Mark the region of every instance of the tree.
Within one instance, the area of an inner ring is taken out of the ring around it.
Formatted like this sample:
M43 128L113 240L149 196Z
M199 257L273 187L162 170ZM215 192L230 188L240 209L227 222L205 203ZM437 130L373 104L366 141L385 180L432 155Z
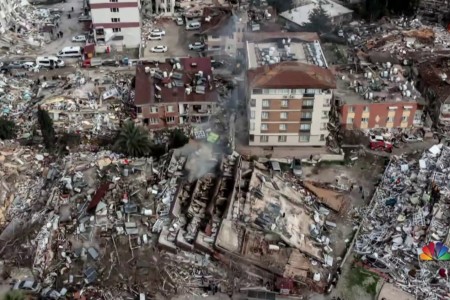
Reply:
M136 157L140 157L145 156L150 154L150 150L151 144L150 140L147 134L142 127L136 126L133 122L129 121L124 123L115 141L114 146L115 150L128 156Z
M55 130L54 132L53 122L48 113L46 110L41 109L41 107L38 107L38 121L44 142L44 144L47 150L53 150L55 145L56 139Z
M23 293L19 291L10 291L5 295L4 300L25 300L25 297Z
M324 33L330 32L332 28L331 21L330 17L322 6L323 5L319 5L313 9L309 14L308 23L303 23L302 26L304 30L315 32Z
M420 4L420 0L404 0L400 1L396 0L366 0L365 3L366 17L371 21L375 20L390 13L393 15L402 15L411 16L415 14Z
M289 10L293 8L293 0L268 0L267 3L274 8L277 12L277 13L281 13L285 11ZM255 0L252 1L255 2Z
M183 146L189 142L189 137L185 135L183 130L179 129L175 129L171 131L170 138L170 148L179 148Z
M0 140L4 140L13 139L16 137L17 129L15 123L12 121L2 117L1 119L0 117Z

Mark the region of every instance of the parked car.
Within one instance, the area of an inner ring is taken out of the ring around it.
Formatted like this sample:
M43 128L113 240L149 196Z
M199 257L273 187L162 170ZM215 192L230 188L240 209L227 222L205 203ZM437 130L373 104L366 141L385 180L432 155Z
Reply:
M156 46L151 48L151 52L160 53L168 52L166 51L168 50L167 46L162 45L158 45Z
M162 40L162 37L163 35L159 33L151 33L148 37L149 40Z
M202 50L205 46L205 44L201 42L195 42L191 44L189 44L189 49L192 50Z
M152 29L150 33L151 34L160 34L164 36L166 34L165 31L165 30L158 28L154 28L156 29Z
M60 298L61 296L59 292L49 287L45 288L44 288L41 293L41 297L44 299L49 299L56 300Z
M182 18L181 17L177 17L176 20L175 19L177 25L180 26L184 25L184 22Z
M296 158L294 158L291 165L291 168L294 174L294 175L299 177L302 176L303 173L302 170L301 160Z
M402 137L402 141L406 143L413 142L418 142L423 141L423 139L422 137L410 134L403 134Z
M211 66L214 68L220 68L224 66L224 62L223 61L219 61L211 60Z
M7 65L11 68L9 69L17 69L22 68L24 67L23 62L17 61L12 61L14 62L11 62Z
M39 292L41 288L41 284L36 281L30 279L28 280L17 281L13 287L13 290L20 290L35 293L39 293Z
M26 70L32 69L36 67L36 63L34 62L26 62L24 63L23 64L23 68L28 69Z
M86 40L87 40L85 35L77 35L73 37L72 38L72 42L86 42Z

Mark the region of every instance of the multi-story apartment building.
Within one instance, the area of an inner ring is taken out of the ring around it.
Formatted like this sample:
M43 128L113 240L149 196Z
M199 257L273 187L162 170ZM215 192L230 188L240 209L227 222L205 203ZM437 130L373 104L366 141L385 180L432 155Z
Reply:
M335 87L334 77L329 70L318 66L292 61L267 66L263 66L248 72L249 87L249 145L270 146L325 146L328 131L327 127L332 96L332 91Z
M338 88L335 93L336 103L340 117L340 125L347 129L401 128L406 128L422 125L422 108L425 104L421 95L416 89L413 82L407 81L402 75L403 73L401 65L384 64L376 73L372 68L359 73L353 72L341 72L337 82Z
M0 0L0 33L3 33L8 29L7 26L10 21L12 16L11 14L13 10L13 5L12 0Z
M278 33L247 33L250 41L246 43L248 72L247 73L249 125L249 145L270 146L325 146L328 130L329 115L335 82L334 76L329 69L321 48L318 35L314 33Z
M138 65L136 69L135 89L130 96L136 107L137 113L137 117L143 125L147 126L151 129L159 129L186 124L207 122L211 116L217 109L217 102L219 95L215 87L212 82L213 77L210 58L183 58L178 62L174 61L164 63L144 65Z
M205 7L203 10L202 26L200 31L203 36L206 46L207 51L219 53L220 52L226 53L232 56L235 56L241 48L243 50L245 46L244 39L244 32L246 31L247 25L245 18L240 18L234 15L232 9L228 7Z
M98 44L107 44L118 48L122 47L129 48L135 48L139 47L141 40L141 33L140 2L137 0L89 0L89 4L91 11L95 42Z

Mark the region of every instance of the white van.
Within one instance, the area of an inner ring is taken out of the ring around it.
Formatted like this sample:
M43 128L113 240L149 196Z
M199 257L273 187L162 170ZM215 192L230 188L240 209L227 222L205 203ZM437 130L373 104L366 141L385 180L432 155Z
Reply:
M64 48L60 51L57 54L58 57L81 57L82 55L82 47L76 46L72 47L66 47Z
M193 22L187 23L186 28L186 30L195 30L200 28L201 26L200 22L195 21Z
M64 67L65 65L64 61L55 56L48 56L43 57L37 57L36 62L36 66L38 67L55 68Z

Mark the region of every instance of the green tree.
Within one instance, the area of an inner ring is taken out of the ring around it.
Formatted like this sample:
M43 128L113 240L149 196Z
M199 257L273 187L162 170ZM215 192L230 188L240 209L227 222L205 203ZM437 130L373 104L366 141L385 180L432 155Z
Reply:
M2 117L1 119L0 117L0 140L4 140L13 139L16 137L17 129L15 123L12 121Z
M183 130L179 129L175 129L171 131L170 138L170 148L179 148L183 146L189 142L189 137L185 135Z
M309 31L313 32L326 33L331 31L332 27L331 20L329 16L325 10L322 6L323 5L319 5L313 9L310 13L309 15L308 22L302 24L303 29Z
M23 293L19 291L10 291L4 296L3 300L25 300L25 297Z
M268 0L267 3L271 6L279 13L292 9L294 5L293 4L293 0ZM252 0L256 7L257 5L258 4L260 5L260 3L255 3L256 1L257 0Z
M137 126L131 121L129 121L124 123L115 141L114 146L115 151L122 153L128 156L136 157L140 157L145 156L150 154L151 146L151 142L147 134L142 127Z
M56 138L55 131L53 126L53 122L48 113L46 110L41 109L41 107L38 107L38 121L44 142L44 144L47 150L53 150L55 146Z

